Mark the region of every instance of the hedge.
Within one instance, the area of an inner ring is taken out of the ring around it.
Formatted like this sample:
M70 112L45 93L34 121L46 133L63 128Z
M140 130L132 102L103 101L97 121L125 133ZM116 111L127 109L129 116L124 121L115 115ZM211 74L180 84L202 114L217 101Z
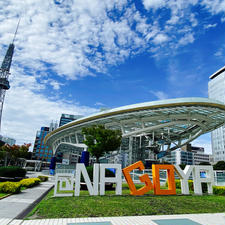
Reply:
M14 166L8 166L6 167L0 167L0 177L13 177L11 178L18 177L25 177L26 173L26 170L20 167Z
M213 186L213 194L218 195L224 195L225 197L225 186Z
M26 178L28 179L24 179L20 181L20 184L24 187L29 188L37 185L42 181L38 178Z
M217 195L225 195L225 186L213 186L213 193ZM202 188L202 191L203 193L207 193L207 183L203 183L201 184ZM194 191L193 182L192 180L188 180L189 186L189 190L190 190ZM181 189L181 184L180 180L175 180L175 184L177 189ZM168 187L168 182L166 182L166 187Z
M4 182L0 183L0 192L5 193L19 193L21 189L21 185L20 182Z
M38 177L41 181L42 182L48 181L48 176L40 176L42 175L38 176Z
M181 184L180 180L176 179L175 180L175 184L177 189L181 189ZM189 187L190 188L188 189L193 191L194 189L193 185L193 181L192 180L188 180ZM166 181L166 187L168 187L168 181Z

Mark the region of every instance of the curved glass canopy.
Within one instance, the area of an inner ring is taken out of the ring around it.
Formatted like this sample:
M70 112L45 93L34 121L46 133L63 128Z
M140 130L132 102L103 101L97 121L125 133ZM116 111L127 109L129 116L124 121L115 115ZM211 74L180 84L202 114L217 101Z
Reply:
M147 102L120 107L105 111L76 120L56 129L47 135L45 139L45 143L52 148L54 153L62 143L67 143L76 146L82 143L83 137L81 132L83 127L101 124L110 129L121 129L123 138L130 137L139 137L144 136L150 142L148 147L154 149L172 151L190 142L202 134L209 132L221 126L225 123L225 105L221 102L205 98L179 98L160 101Z

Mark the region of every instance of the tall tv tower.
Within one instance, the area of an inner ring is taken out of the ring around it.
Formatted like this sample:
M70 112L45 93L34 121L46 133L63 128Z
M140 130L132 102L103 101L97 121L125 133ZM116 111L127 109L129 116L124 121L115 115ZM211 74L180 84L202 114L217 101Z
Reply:
M12 43L10 44L9 45L8 49L1 66L0 71L0 129L1 127L1 123L2 113L4 101L6 91L10 88L10 87L9 83L8 78L10 74L10 69L12 61L12 59L14 51L14 41L16 36L20 21L20 18L17 25L17 26Z

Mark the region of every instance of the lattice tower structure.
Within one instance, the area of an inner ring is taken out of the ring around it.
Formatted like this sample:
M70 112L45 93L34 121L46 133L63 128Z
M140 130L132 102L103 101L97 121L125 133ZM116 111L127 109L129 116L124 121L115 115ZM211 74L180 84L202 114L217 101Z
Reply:
M13 45L15 44L11 43L8 48L7 52L2 63L0 70L0 129L1 127L1 122L3 107L5 95L6 91L10 88L9 81L8 79L10 74L10 69L15 46Z

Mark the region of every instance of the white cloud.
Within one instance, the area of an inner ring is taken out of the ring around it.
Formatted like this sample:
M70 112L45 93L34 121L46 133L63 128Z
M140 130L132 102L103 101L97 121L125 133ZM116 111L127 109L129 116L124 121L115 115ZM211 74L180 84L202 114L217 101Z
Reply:
M146 9L149 10L151 8L156 9L161 7L164 6L166 1L162 0L143 0L143 3Z
M58 99L56 94L53 98L47 97L41 92L47 87L48 83L47 81L42 84L38 83L36 78L33 76L26 76L21 69L19 73L12 70L14 75L11 78L11 88L6 92L6 96L3 111L1 133L6 136L9 136L16 139L18 144L29 143L33 143L35 138L36 131L40 129L41 126L48 126L52 120L59 120L62 113L73 114L85 115L92 114L98 111L94 108L88 107L80 105L78 103L69 101L62 99ZM53 80L51 80L53 86L56 86L52 89L57 89L59 84Z
M191 33L186 33L188 34L184 34L186 35L184 36L179 40L178 45L186 45L190 43L193 43L194 41L194 35Z
M85 0L67 1L57 0L58 4L54 4L54 1L34 0L25 1L15 0L0 1L0 59L3 59L7 46L12 39L18 20L18 15L22 16L18 33L15 43L16 47L12 67L12 87L6 94L3 116L2 132L9 136L13 136L19 140L26 139L33 139L35 131L42 125L48 125L51 120L58 118L62 112L83 114L94 113L96 109L59 99L60 88L66 85L58 81L58 76L63 77L67 80L71 79L75 80L85 76L95 76L96 72L107 73L108 65L116 65L122 63L129 57L144 51L154 55L159 54L159 49L163 53L177 49L181 46L194 42L196 34L192 28L201 25L194 14L190 13L190 8L199 2L195 0L169 0L143 0L143 4L147 10L164 7L170 10L172 16L163 22L162 17L153 10L152 15L146 15L139 11L134 4L125 0ZM224 1L213 1L205 0L201 2L207 10L213 14L224 12ZM154 93L159 100L169 97L163 92L159 91ZM46 97L48 88L54 91L55 95ZM161 43L168 45L161 49Z
M214 55L217 57L221 58L222 60L224 58L225 54L225 44L223 45L216 51Z
M153 40L154 43L156 44L160 44L164 42L168 41L168 36L164 34L157 34L157 35Z
M208 29L213 28L217 26L217 23L213 23L215 24L208 24L204 26L204 29Z
M98 106L105 106L105 104L100 102L96 102L95 105Z
M198 25L198 21L195 17L195 15L196 14L192 13L190 15L190 20L192 27L196 27Z
M214 14L219 14L217 13L225 12L225 0L203 0L201 3L201 4Z
M51 80L50 78L49 83L53 88L55 90L59 90L60 88L60 86L64 85L58 82L59 81Z
M27 68L35 70L45 71L47 76L53 71L58 76L62 76L68 79L77 79L80 77L93 75L97 72L107 73L107 65L116 65L121 63L131 55L137 54L147 49L157 49L158 45L166 42L169 44L167 50L174 47L171 43L178 43L177 47L190 43L194 41L194 35L193 28L199 25L194 13L190 13L190 8L199 2L196 0L182 1L170 0L142 0L146 9L164 7L171 11L171 17L163 24L158 24L159 15L152 13L153 22L149 24L149 18L138 10L133 3L128 3L127 0L108 0L104 1L100 0L96 0L58 1L58 4L54 4L54 1L32 0L26 1L12 0L0 1L0 48L3 49L3 44L8 45L10 40L12 40L14 31L18 20L18 15L22 16L20 25L16 41L16 48L15 52L14 63ZM208 10L212 11L213 5L222 7L224 3L212 3L209 1L203 1L203 3ZM188 34L179 32L183 26L190 30ZM114 14L112 10L116 10L120 17ZM178 23L181 28L176 28ZM0 51L2 57L4 51Z
M154 95L156 98L157 96L157 99L161 100L168 99L169 98L167 93L166 93L162 91L150 91L150 93Z
M12 0L0 1L0 48L3 49L3 44L7 45L12 38L18 19L18 15L22 16L20 25L16 41L16 48L14 62L24 67L46 71L46 76L50 74L49 70L55 72L58 76L62 76L68 79L75 79L85 76L94 75L94 71L107 73L107 65L116 65L123 62L129 55L137 54L142 50L156 47L162 43L171 41L179 43L183 45L194 41L193 34L189 32L189 38L183 34L176 36L177 30L176 23L182 25L188 21L190 22L189 28L197 26L198 22L194 14L189 11L188 7L197 4L196 0L184 1L143 0L143 3L147 9L163 6L171 10L171 18L162 25L157 22L159 16L153 14L154 23L148 23L148 17L137 10L134 4L128 4L126 0L107 1L97 0L58 1L59 4L54 4L54 1L32 0L26 1ZM116 18L111 10L116 10L121 13L120 18ZM174 38L167 38L171 35L166 32L170 31ZM133 29L135 23L136 29Z
M6 97L5 104L3 112L2 125L2 134L15 138L19 144L26 142L33 142L34 140L36 131L42 126L49 126L50 122L57 119L59 120L62 113L74 114L85 115L96 112L95 109L74 104L69 104L62 100L54 101L47 98L41 94L36 94L30 90L25 89L22 87L15 87L7 92Z

